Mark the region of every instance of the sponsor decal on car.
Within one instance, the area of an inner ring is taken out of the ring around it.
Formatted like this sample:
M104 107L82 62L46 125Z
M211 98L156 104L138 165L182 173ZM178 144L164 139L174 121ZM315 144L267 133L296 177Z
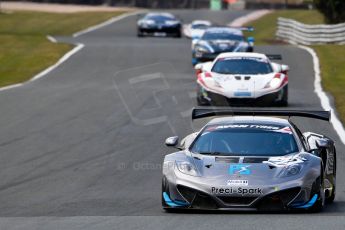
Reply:
M292 131L290 127L285 127L278 130L275 130L275 132L285 133L290 134L292 134Z
M251 174L251 170L248 168L252 165L240 164L232 164L234 165L230 165L229 170L229 174L232 175L236 174L239 175L249 175Z
M248 186L248 180L228 180L227 183L228 186Z
M263 58L259 57L243 57L237 56L239 57L230 57L220 58L217 60L251 60L259 62L267 63L269 62L268 59Z
M251 92L237 91L239 92L234 92L234 96L244 97L248 97L252 96Z
M270 131L270 130L274 131L282 129L282 127L276 126L265 125L247 124L230 124L228 125L216 125L208 126L206 130L209 131L211 131L219 129L239 129L243 128L256 129L262 129Z
M249 188L237 187L223 188L211 187L211 192L212 194L221 195L232 195L236 194L241 195L259 195L263 194L263 192L261 188Z

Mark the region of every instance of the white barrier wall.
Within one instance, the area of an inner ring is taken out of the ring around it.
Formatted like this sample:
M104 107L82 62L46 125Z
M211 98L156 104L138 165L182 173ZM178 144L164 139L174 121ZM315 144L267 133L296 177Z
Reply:
M276 35L278 39L286 41L290 43L297 44L309 45L316 44L324 44L328 43L339 44L345 44L345 23L332 25L307 25L291 19L283 18L278 18L277 25L277 30Z

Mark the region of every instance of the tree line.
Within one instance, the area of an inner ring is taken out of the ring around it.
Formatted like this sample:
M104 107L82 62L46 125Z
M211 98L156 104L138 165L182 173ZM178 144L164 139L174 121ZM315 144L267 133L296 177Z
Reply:
M323 13L328 23L338 23L345 22L345 0L314 0L315 5L318 9L319 11Z

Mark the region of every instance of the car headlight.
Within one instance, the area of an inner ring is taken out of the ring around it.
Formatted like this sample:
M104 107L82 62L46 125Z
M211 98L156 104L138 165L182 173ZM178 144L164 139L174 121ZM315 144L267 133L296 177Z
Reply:
M202 46L197 46L196 49L197 52L206 53L210 52L208 49Z
M270 88L275 89L281 86L282 83L281 76L279 73L275 75L273 79L269 82L267 84L264 88Z
M276 88L279 87L280 83L281 85L281 80L277 78L273 78L270 83L270 87L272 88Z
M176 161L176 165L178 170L182 173L193 176L198 176L198 174L195 168L191 163L184 161Z
M302 165L300 164L292 164L294 165L290 165L285 168L282 172L281 177L286 177L298 175L301 171L302 169Z

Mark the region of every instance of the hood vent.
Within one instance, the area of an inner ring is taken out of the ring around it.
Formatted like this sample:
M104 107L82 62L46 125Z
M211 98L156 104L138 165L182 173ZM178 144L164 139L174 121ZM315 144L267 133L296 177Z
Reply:
M246 157L243 159L243 163L261 163L265 161L268 161L268 158L264 158L250 157Z
M236 81L237 80L241 80L241 76L235 76Z
M245 76L244 79L246 80L250 80L251 77L249 76Z
M215 162L230 163L239 163L239 158L237 157L216 157L215 160Z

